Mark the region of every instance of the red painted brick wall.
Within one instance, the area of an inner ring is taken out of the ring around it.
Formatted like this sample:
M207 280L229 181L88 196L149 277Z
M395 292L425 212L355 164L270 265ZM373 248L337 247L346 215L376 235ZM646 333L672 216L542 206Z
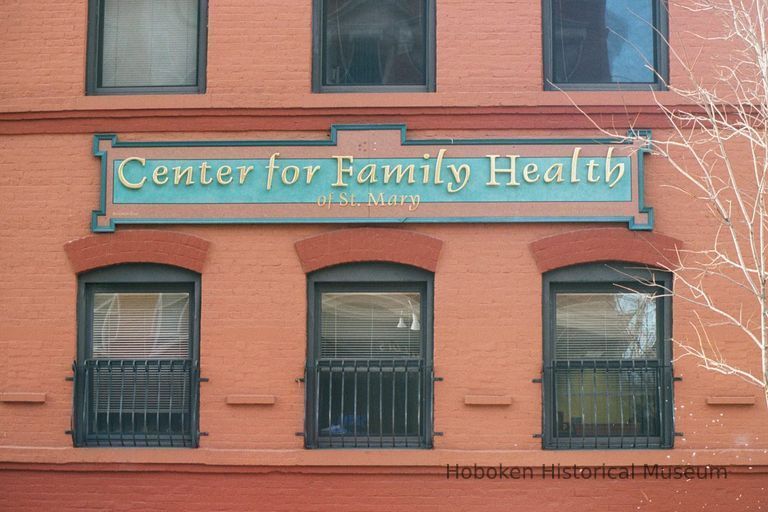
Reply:
M210 433L198 450L74 450L64 431L70 427L71 384L64 381L75 353L76 276L64 251L65 243L89 235L90 210L98 204L98 164L90 154L91 137L87 136L7 136L0 141L7 158L0 162L0 202L5 208L0 223L6 249L0 253L0 267L5 270L0 302L4 325L0 333L0 351L3 355L0 391L46 393L45 404L0 403L0 458L8 462L102 462L273 465L439 465L447 463L497 463L500 456L534 466L545 462L624 464L641 460L649 463L768 464L768 435L765 405L759 398L754 406L707 406L707 396L758 395L757 391L738 381L703 371L690 359L676 362L676 373L685 379L676 385L676 430L684 433L672 451L630 452L543 452L533 434L539 432L541 417L540 385L530 382L541 371L541 274L529 245L546 236L595 226L579 225L426 225L403 228L443 241L435 272L435 367L444 382L435 383L435 429L446 435L435 438L435 451L343 452L306 451L294 433L302 430L304 390L294 379L302 375L305 361L306 277L295 247L297 242L337 229L332 226L173 226L159 229L196 236L210 243L202 275L201 373L211 381L201 385L201 429ZM656 232L685 241L686 247L697 247L707 241L706 212L682 194L676 195L662 185L683 183L661 160L648 158L647 201L656 209ZM227 395L274 394L277 403L270 406L227 406ZM675 337L691 336L690 311L683 303L675 302ZM465 395L511 395L511 406L464 405ZM731 332L730 356L736 364L750 364L751 355ZM504 135L499 132L463 132L458 137ZM172 134L176 138L200 138L210 134ZM225 134L225 138L250 138L254 133ZM273 139L292 135L266 134Z
M364 228L340 229L298 241L295 246L302 268L307 273L326 267L345 263L386 261L413 266L435 272L442 244L441 240L411 231L378 227Z
M754 406L708 406L711 396L758 396L758 391L742 382L703 371L689 358L674 362L683 381L675 384L676 430L675 449L654 451L542 451L533 435L541 430L541 387L531 382L541 370L541 265L530 248L535 241L595 225L391 225L411 237L442 241L417 260L435 269L435 367L444 381L435 384L435 430L445 433L429 451L309 451L302 448L304 388L294 380L303 374L306 349L306 275L296 243L333 232L333 226L173 226L153 228L171 239L202 240L183 265L202 271L201 361L203 375L211 380L201 385L200 429L210 433L196 450L74 449L68 436L73 393L67 378L76 352L76 273L89 258L68 258L66 244L90 235L90 211L98 207L99 165L91 153L93 131L118 132L122 140L253 139L323 138L332 122L408 122L413 138L448 137L595 136L588 123L562 94L541 90L540 2L505 0L484 2L438 1L437 92L430 94L311 94L311 2L211 0L207 93L202 95L84 97L86 0L62 2L9 0L0 5L0 222L0 393L27 393L36 403L0 402L0 510L165 509L203 510L308 509L359 510L435 509L636 510L759 510L768 480L768 410L759 396ZM444 464L507 464L534 467L555 464L727 464L735 470L728 482L457 482L444 479ZM713 237L711 219L701 206L673 188L686 185L661 159L647 158L646 202L655 208L655 233L681 240L687 248L701 248ZM665 136L648 92L576 93L573 100L589 106L609 126L643 123ZM699 53L700 40L686 32L705 34L714 29L708 14L687 13L672 5L672 37L708 66L719 53L714 45ZM754 354L733 330L717 330L732 363L754 365ZM693 337L691 310L676 300L674 334L682 339ZM274 405L227 405L228 395L274 395ZM465 405L468 394L511 397L508 406ZM104 242L106 256L91 261L115 263L115 253L137 255L120 243ZM743 299L735 290L723 289L722 296L736 307ZM166 246L147 250L155 260L169 253ZM672 63L672 80L682 80L682 70ZM362 254L381 259L382 248ZM658 94L663 101L678 101L668 93Z
M407 468L388 471L321 471L306 475L303 469L281 472L264 469L245 471L229 468L214 471L207 469L190 472L169 468L161 472L117 472L94 469L81 472L14 470L0 473L0 489L14 512L36 512L46 510L77 512L87 509L128 511L163 510L183 510L191 512L226 511L279 511L292 512L296 510L370 512L415 510L428 512L533 510L547 512L592 510L662 512L686 512L696 510L725 511L751 511L764 509L768 501L766 490L768 483L765 473L731 473L726 480L633 480L621 481L599 480L544 480L537 474L534 480L447 480L444 467L438 472Z
M146 230L122 230L109 236L91 235L66 243L64 247L74 272L79 273L106 266L129 263L152 263L170 265L188 269L199 273L203 271L209 243L201 238L180 233L145 229Z
M526 0L488 0L481 2L441 0L436 15L437 92L429 94L311 94L311 1L282 1L210 0L209 9L207 95L177 95L84 97L85 50L87 23L87 0L55 1L6 0L2 6L3 44L0 48L0 68L6 70L0 77L0 110L13 112L155 108L298 108L425 107L526 106L570 104L560 93L542 91L541 2ZM713 32L711 13L693 13L672 2L670 29L672 39L679 48L685 47L692 62L704 69L719 52L710 42L711 51L701 53L702 40L695 36ZM583 93L573 95L580 104L605 105L651 105L654 101L649 93L625 92L615 94ZM671 81L681 83L687 76L680 66L672 64ZM662 93L661 98L674 101L674 96Z

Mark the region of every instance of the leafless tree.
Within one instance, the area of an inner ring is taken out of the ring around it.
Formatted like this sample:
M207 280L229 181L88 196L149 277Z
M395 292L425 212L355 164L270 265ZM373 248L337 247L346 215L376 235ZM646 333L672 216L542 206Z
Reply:
M679 177L668 185L689 196L706 211L701 229L705 243L679 251L673 258L666 258L659 263L674 275L674 297L689 304L691 330L682 338L675 338L678 357L693 357L707 370L739 378L760 388L768 405L768 212L766 208L766 189L768 181L768 0L672 0L674 11L695 17L706 16L711 33L682 37L701 39L700 51L669 43L670 64L675 68L675 81L664 84L670 93L654 93L657 105L670 123L663 136L649 141L653 154L663 157ZM616 138L625 136L594 121L594 126ZM734 339L723 347L723 335ZM717 62L701 63L714 54ZM738 357L733 357L733 344L738 344Z

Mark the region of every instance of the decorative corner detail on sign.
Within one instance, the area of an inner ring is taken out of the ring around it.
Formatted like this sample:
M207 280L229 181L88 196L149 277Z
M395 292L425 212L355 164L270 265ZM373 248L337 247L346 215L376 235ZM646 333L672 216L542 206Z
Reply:
M157 141L121 141L116 134L95 134L92 153L100 160L101 187L99 208L92 212L92 232L112 232L118 224L226 224L327 223L441 223L622 222L633 230L652 230L653 210L644 204L644 156L649 150L650 130L635 130L620 138L441 139L408 139L405 125L334 125L325 140Z

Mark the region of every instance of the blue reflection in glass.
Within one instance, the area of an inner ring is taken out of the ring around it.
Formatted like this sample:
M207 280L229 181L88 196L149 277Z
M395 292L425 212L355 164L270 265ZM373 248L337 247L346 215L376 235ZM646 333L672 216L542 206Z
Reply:
M653 9L652 0L641 1L635 0L608 0L606 4L605 22L607 30L607 49L611 78L613 82L654 82L654 38Z

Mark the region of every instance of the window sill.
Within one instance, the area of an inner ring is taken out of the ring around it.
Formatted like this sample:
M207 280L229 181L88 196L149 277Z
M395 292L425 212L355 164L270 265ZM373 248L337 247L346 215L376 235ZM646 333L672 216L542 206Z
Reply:
M544 92L568 92L572 91L593 92L626 92L649 91L665 91L669 89L665 85L658 83L593 83L571 84L544 83Z
M502 461L514 461L514 466L531 467L555 464L585 466L605 465L618 467L632 464L746 466L768 466L768 454L764 448L756 449L727 448L712 450L689 449L657 450L583 450L561 451L533 449L527 450L471 450L449 449L413 450L359 449L334 449L310 450L301 448L279 449L225 449L207 448L185 449L131 448L87 448L30 446L26 447L0 447L0 461L6 463L71 464L122 464L231 466L326 467L354 466L359 467L436 467L445 472L446 464L497 466Z
M382 85L378 86L322 86L312 89L314 93L324 94L345 93L371 93L375 94L382 93L434 93L436 88L423 85L407 85L391 86Z
M90 89L86 91L86 96L118 96L135 95L139 96L146 95L162 95L185 94L205 94L205 89L197 86L173 86L169 87L118 87Z

